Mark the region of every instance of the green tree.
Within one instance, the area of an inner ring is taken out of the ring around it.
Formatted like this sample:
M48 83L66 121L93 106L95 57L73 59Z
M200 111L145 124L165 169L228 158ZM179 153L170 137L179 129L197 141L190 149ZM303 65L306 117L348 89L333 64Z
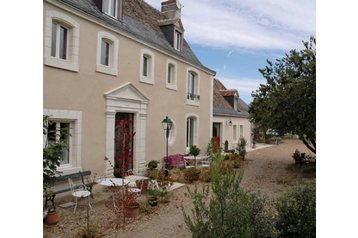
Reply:
M43 134L45 138L43 152L43 189L47 189L50 185L54 176L60 173L57 169L59 166L64 154L64 150L68 149L67 143L60 136L55 143L49 143L49 136L59 134L65 135L63 134L69 134L68 130L63 129L59 129L51 130L50 127L51 123L50 116L44 115L43 118Z
M275 129L281 135L285 133L296 133L303 142L312 152L316 153L316 40L312 36L308 42L303 42L304 49L298 51L293 49L281 59L277 59L274 65L271 61L267 60L268 65L259 71L267 81L267 84L261 84L258 90L252 93L253 101L249 106L250 120L260 127L265 131L268 129Z

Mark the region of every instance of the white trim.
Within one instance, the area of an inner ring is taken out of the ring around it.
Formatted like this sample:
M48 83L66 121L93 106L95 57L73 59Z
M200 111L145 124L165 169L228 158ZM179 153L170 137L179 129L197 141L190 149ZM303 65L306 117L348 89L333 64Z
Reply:
M166 74L165 76L166 88L173 90L177 90L177 81L178 76L177 71L178 73L178 67L177 63L173 60L171 59L167 59L166 66ZM173 76L172 83L168 83L168 74L169 64L172 64L174 67L174 71Z
M130 83L127 83L119 87L109 91L104 94L106 101L106 157L114 164L114 135L115 116L117 112L130 113L134 113L134 131L136 132L135 136L133 154L134 152L133 169L136 171L145 171L145 159L146 147L145 140L146 136L147 114L147 105L149 101L135 86ZM113 170L108 163L105 163L106 169L105 173L109 175L113 173Z
M96 71L99 72L116 76L118 75L118 39L113 35L107 32L101 31L97 33L97 48L96 67ZM108 66L104 65L101 64L101 47L102 39L106 39L110 43L109 56L109 64Z
M185 149L186 153L189 153L190 147L188 147L186 146L187 142L187 121L189 117L193 117L195 118L194 133L193 141L193 145L199 145L199 127L200 129L199 120L199 116L197 114L193 113L187 113L185 117L185 121L184 125L185 125L185 136L184 140L185 140L184 146L185 144Z
M80 25L73 19L67 15L63 13L55 11L50 10L46 12L45 28L44 37L44 64L46 65L64 69L77 72L79 71L79 43ZM64 26L68 29L67 56L66 60L54 57L51 56L51 48L52 28L52 24L53 20Z
M43 115L49 115L51 120L67 121L70 122L73 127L71 131L71 145L70 164L61 165L57 170L64 172L64 174L68 173L77 172L82 170L82 160L81 156L82 138L82 112L80 111L65 110L57 109L43 109Z
M176 28L174 30L174 39L173 43L174 49L181 52L183 49L183 32ZM180 40L179 44L180 42L179 49L177 46L177 35L179 35Z
M118 10L118 1L116 0L102 0L102 12L109 16L113 18L116 18L117 20ZM113 10L110 8L111 6L109 3L113 1L116 2L114 9L115 10L114 15L112 15L110 14L110 10ZM108 12L106 11L104 11L104 3L107 2L108 4Z
M189 99L187 98L189 83L189 72L193 72L197 75L195 83L196 90L194 91L197 93L195 94L200 96L200 74L198 70L194 68L190 67L188 67L186 71L186 92L185 90L186 104L189 105L196 106L200 106L200 99L194 100Z
M145 83L152 84L153 86L155 82L154 79L155 60L155 56L153 52L148 49L141 49L140 54L140 69L139 73L140 77L139 81ZM147 69L147 76L144 76L143 73L143 59L145 55L148 56L148 63L149 65Z

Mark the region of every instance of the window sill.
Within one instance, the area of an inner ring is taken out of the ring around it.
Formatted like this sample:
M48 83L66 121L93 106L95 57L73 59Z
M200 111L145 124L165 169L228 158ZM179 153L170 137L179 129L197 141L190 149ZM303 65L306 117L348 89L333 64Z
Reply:
M177 85L166 84L166 88L172 90L177 91Z
M118 74L118 70L116 68L112 68L107 66L101 65L96 65L96 71L102 73L110 75L117 76Z
M195 101L189 100L187 98L186 103L187 105L196 106L200 106L200 102L199 101Z
M142 77L141 77L139 81L143 83L150 84L150 85L154 85L154 80L152 78Z
M65 69L70 71L79 72L79 66L77 62L76 63L61 59L60 59L53 57L49 56L51 57L45 57L44 60L44 64L50 66L54 67L59 68Z
M73 167L70 165L65 165L58 167L58 171L63 173L60 175L67 175L65 174L75 173L79 171L82 171L82 168L80 167Z

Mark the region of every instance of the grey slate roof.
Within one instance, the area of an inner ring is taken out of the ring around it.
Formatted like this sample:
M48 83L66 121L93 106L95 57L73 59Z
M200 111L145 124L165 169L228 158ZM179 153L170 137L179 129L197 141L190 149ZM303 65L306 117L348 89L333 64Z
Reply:
M233 108L223 96L222 92L223 90L227 90L225 86L217 79L214 79L213 92L213 115L216 116L225 116L238 117L242 117L246 118L249 117L248 108L248 106L242 99L238 98L238 100L237 111L233 109Z
M213 110L213 114L217 116L233 116L244 117L248 117L249 115L250 114L246 111L236 111L232 109L230 109L214 107Z
M148 24L144 24L138 19L134 19L135 14L129 14L123 13L123 21L121 22L108 16L100 11L92 0L54 0L61 3L62 3L90 16L101 22L109 25L117 29L117 30L128 34L155 47L165 51L208 71L215 75L216 72L204 66L199 60L191 49L187 42L184 40L183 52L180 52L174 49L167 40L162 32L155 29ZM140 0L131 0L125 4L143 4L142 9L144 7L150 10L149 12L155 12L155 14L148 14L148 21L155 21L165 19L165 16L159 11L155 9L145 2ZM162 15L160 19L152 19L159 15Z

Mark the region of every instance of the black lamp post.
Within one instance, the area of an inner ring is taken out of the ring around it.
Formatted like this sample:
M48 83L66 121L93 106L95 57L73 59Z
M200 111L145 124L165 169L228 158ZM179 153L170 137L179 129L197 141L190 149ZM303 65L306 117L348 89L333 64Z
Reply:
M162 124L164 130L166 130L166 164L165 168L167 169L169 168L168 163L169 163L168 158L168 140L170 131L172 127L173 123L169 117L167 115L165 119L163 119Z

